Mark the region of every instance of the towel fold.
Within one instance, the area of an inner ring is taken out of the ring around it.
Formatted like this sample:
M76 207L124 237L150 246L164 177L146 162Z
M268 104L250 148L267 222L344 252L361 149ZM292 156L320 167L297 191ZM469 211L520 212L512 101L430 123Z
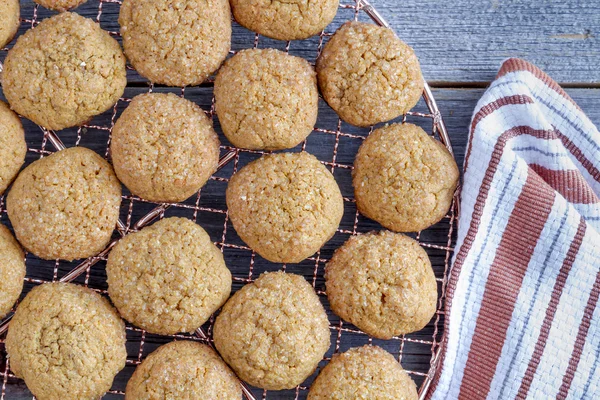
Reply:
M519 59L508 59L503 65L497 77L477 105L472 121L466 157L457 245L447 290L446 316L442 358L427 398L432 400L453 399L600 399L600 389L600 133L570 97L550 78L534 65Z

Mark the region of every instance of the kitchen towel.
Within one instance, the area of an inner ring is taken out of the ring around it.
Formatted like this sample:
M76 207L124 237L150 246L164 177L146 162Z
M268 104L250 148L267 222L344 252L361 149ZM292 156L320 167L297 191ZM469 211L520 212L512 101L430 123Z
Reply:
M565 91L537 67L521 59L508 59L502 66L496 79L485 93L474 111L466 156L457 246L447 289L445 333L442 358L427 398L432 400L453 399L600 399L600 132Z

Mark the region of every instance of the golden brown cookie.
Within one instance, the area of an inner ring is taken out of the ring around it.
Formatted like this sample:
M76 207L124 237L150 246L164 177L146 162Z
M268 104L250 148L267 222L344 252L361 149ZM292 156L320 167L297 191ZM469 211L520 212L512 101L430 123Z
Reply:
M92 400L97 399L110 389L114 377L125 365L127 354L125 344L125 326L117 312L106 299L90 289L77 285L65 283L49 283L36 286L19 305L10 325L6 339L6 346L10 361L10 367L17 377L23 378L27 386L38 400Z
M63 12L77 7L82 4L88 0L33 0L38 4L46 8L61 12Z
M246 244L266 259L273 262L298 263L318 251L335 233L343 215L343 199L333 175L313 156L305 152L266 155L242 168L230 180L225 194L230 218L237 233Z
M325 366L310 388L307 400L357 400L361 399L378 400L417 400L418 396L415 384L402 367L391 354L376 346L364 346L359 348L353 348L343 353L334 355L329 364Z
M0 48L2 48L11 41L17 32L20 24L20 4L19 0L0 0Z
M0 259L2 260L0 263L0 294L0 318L3 318L10 310L19 297L22 291L26 268L24 260L24 253L19 244L8 229L4 225L0 225Z
M302 383L316 368L330 345L330 336L327 316L313 288L302 276L280 272L264 273L254 282L246 285L232 296L223 308L214 325L214 340L217 350L239 377L254 386L270 390L290 389Z
M201 326L230 296L232 280L231 274L225 264L222 253L211 241L207 233L198 225L186 218L166 218L137 232L129 234L119 241L109 255L106 270L109 296L123 317L132 323L152 333L167 335L182 332L190 332Z
M11 111L6 103L0 101L0 194L1 196L17 175L25 160L27 149L23 127L19 118L15 113Z
M443 144L427 134L424 130L414 124L393 124L376 130L362 143L355 160L353 174L353 183L358 210L366 216L378 222L385 227L394 231L407 232L420 231L440 221L450 208L459 177L459 170L453 157Z
M436 310L437 294L437 285L428 255L417 241L402 234L384 231L351 237L343 246L336 250L333 257L327 264L325 272L327 295L332 311L345 320L350 322L369 335L382 339L389 339L396 336L421 330L430 321Z
M276 150L292 148L302 142L312 131L317 120L318 108L318 90L314 68L305 60L274 49L247 49L239 52L225 63L217 75L214 88L216 103L216 110L224 134L234 146L257 150Z
M153 352L137 367L126 387L125 400L144 400L167 399L190 400L200 399L221 400L240 400L242 396L240 382L230 369L223 361L216 352L206 345L190 341L181 340L164 345Z
M200 84L216 71L228 55L231 44L231 18L229 2L225 0L189 0L184 2L176 0L124 0L120 9L119 21L125 54L135 69L143 76L156 83L172 86L187 86Z
M328 25L332 22L338 10L339 0L231 0L232 11L237 22L241 25L253 31L265 36L280 40L298 40L305 39L318 34Z
M105 248L110 239L118 219L121 200L121 186L110 164L93 151L81 146L60 151L32 163L19 174L7 197L7 211L18 241L29 251L42 259L62 259L70 261L95 255Z
M4 93L13 110L45 128L57 130L82 124L112 107L123 94L126 83L125 58L117 41L92 20L73 13L62 13L45 20L19 37L16 43L6 56L2 81Z
M153 93L136 96L117 121L112 132L111 151L114 168L118 177L132 193L147 200L158 202L177 202L184 201L199 190L216 170L219 159L219 140L210 120L196 104L170 93L166 94Z
M324 98L345 122L358 126L367 126L391 120L405 113L414 107L422 95L424 84L418 60L412 48L398 38L391 29L360 22L347 22L334 35L325 46L316 63L319 85Z

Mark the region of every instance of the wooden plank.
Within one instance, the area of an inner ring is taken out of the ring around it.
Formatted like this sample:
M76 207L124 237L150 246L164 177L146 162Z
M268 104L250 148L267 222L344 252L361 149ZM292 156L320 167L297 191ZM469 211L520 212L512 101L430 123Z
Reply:
M600 23L600 2L584 0L460 0L450 1L428 0L372 0L372 2L402 38L414 47L420 59L426 79L434 85L451 86L457 84L491 82L504 58L515 56L524 58L538 65L559 82L575 85L600 85ZM119 28L117 23L118 3L102 3L100 19L101 25L107 30L117 32ZM314 61L319 43L319 36L309 40L292 42L292 53ZM234 31L233 50L250 47L254 35L240 27ZM76 10L81 14L96 19L99 14L99 0L91 0ZM354 17L354 10L340 10L335 22L327 29L328 34L332 32L344 21ZM23 0L23 18L31 19L33 14L33 0ZM258 46L284 48L285 42L262 38ZM40 7L38 11L38 19L53 14ZM140 81L136 74L131 74L130 81ZM342 4L352 4L353 0L342 0ZM30 25L23 24L21 32Z

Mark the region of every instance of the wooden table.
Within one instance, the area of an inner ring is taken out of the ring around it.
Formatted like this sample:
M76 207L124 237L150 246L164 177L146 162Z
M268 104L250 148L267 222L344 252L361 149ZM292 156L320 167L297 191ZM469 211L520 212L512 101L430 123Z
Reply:
M595 123L600 124L600 108L593 105L600 99L600 42L600 4L587 0L457 0L451 1L429 0L372 0L373 4L389 22L401 38L413 46L420 59L424 75L431 86L450 134L458 163L462 163L471 114L477 102L505 58L518 56L535 63L560 83ZM247 252L238 238L231 236L231 226L226 239L223 233L224 212L208 212L209 209L223 210L224 178L231 174L234 165L228 165L202 192L202 198L193 198L182 207L169 210L166 216L179 215L195 217L216 242L234 246L225 248L225 259L236 277L247 273ZM349 166L360 141L351 141L349 135L363 136L366 132L338 122L334 115L322 104L318 125L329 133L314 133L307 143L307 149L326 162L332 161L327 149L335 146L338 150L331 165L346 197L352 197ZM79 143L105 154L108 137L107 129L127 104L121 101L115 109L93 120L90 126L79 130L75 128L59 132L59 136L68 147ZM398 343L403 351L402 365L415 373L412 377L420 384L428 367L432 326ZM78 263L48 263L28 255L28 274L27 291L39 280L47 281L62 277ZM99 20L104 29L117 32L116 16L118 12L117 0L103 0L99 16L99 0L90 0L76 11L81 14ZM39 128L24 120L29 148L27 162L35 160L47 150L54 150ZM421 239L442 248L427 247L438 275L443 275L445 235L443 228L434 228ZM155 206L126 196L122 219L128 226ZM322 277L323 260L313 259L296 266L287 266L288 271L304 274L311 282L314 268L320 271L315 283L317 290L324 288ZM342 233L325 246L320 256L325 259L347 238L354 225L355 213L350 213L341 224ZM3 400L32 399L21 381L9 377L2 388ZM185 97L196 102L208 111L211 107L210 86L203 85L196 88L187 88ZM340 329L331 333L334 343L342 331L349 339L342 340L340 350L367 343L368 339L355 337L331 314L332 325L339 324ZM314 61L319 41L317 37L310 40L291 44L291 52ZM144 356L167 340L142 334L139 330L129 329L127 337L137 342L145 340ZM106 289L101 260L98 268L93 268L76 281L82 284L88 280L95 288ZM133 71L128 71L129 86L125 94L126 98L148 91L148 84ZM137 347L129 347L130 362L124 374L119 375L113 389L123 391L127 378L135 367ZM32 0L23 0L21 34L30 27L34 12ZM248 47L250 33L236 27L233 39L233 49ZM295 390L282 393L268 392L268 399L296 399ZM272 270L273 266L256 257L253 261L255 275L262 270ZM259 46L285 49L286 43L261 38ZM360 217L360 232L378 229L378 225ZM4 372L3 338L0 338L0 373ZM240 166L257 155L242 153L239 158ZM36 11L38 20L52 14L40 7ZM0 208L3 223L9 224L2 201ZM236 290L245 283L241 278L233 283ZM108 394L106 398L123 399L120 394ZM306 389L297 392L298 398L306 398ZM133 210L131 222L126 209L130 204ZM339 16L336 23L348 18L346 14ZM7 52L0 50L0 62ZM421 103L417 111L427 111ZM262 390L254 392L260 398ZM154 88L160 92L168 89Z

